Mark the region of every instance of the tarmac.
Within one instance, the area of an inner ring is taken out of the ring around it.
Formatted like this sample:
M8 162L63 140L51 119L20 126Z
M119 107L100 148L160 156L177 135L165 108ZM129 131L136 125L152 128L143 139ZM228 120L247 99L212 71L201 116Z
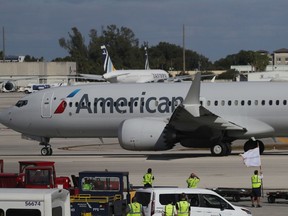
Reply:
M223 157L211 157L209 149L189 149L178 145L173 149L168 151L152 152L134 152L123 150L118 143L117 139L104 139L104 144L98 139L52 139L51 144L53 148L53 156L41 156L40 151L41 147L34 141L21 139L21 134L11 130L0 124L0 159L4 159L4 171L9 173L18 172L18 161L25 160L49 160L56 162L56 168L57 176L66 176L77 175L78 172L87 170L96 171L102 170L119 171L128 171L130 174L130 181L134 186L138 186L142 185L142 177L148 168L152 168L155 177L154 186L170 186L187 187L186 180L193 171L200 177L199 187L204 188L229 187L234 188L251 188L250 178L256 167L246 167L243 163L242 159L238 154L243 153L242 146L244 141L240 140L233 144L232 155ZM265 139L264 143L267 149L261 157L262 166L261 166L264 176L263 184L264 188L264 196L262 199L262 208L252 208L250 198L243 198L238 202L232 202L233 204L246 207L252 211L253 215L270 215L281 216L287 215L288 205L288 201L284 199L276 199L276 203L268 203L266 195L267 191L288 191L288 176L287 172L288 152L287 145L283 139L277 139L276 142L272 139ZM0 110L15 104L19 98L24 95L21 93L0 93ZM227 198L230 202L232 198Z

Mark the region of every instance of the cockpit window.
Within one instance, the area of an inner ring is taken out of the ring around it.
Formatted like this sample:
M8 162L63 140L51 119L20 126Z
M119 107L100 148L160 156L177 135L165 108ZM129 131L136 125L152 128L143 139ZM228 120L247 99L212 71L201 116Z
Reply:
M29 100L19 100L16 104L15 106L20 107L27 105L28 101Z

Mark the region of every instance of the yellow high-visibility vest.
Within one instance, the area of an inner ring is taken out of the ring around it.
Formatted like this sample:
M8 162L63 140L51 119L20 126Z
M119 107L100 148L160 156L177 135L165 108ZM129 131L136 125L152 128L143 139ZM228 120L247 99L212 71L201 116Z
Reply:
M200 181L200 179L195 177L193 178L188 178L186 181L188 185L188 188L197 188L197 186Z
M131 216L141 216L142 214L142 205L140 203L136 202L129 204L129 207L130 211L128 215Z
M254 175L251 177L252 187L253 188L260 188L261 186L261 179L258 175Z
M177 215L180 216L189 216L189 210L190 206L189 202L185 201L179 201L178 203L177 201L178 209Z
M165 215L166 216L174 216L175 208L175 206L171 204L167 204L165 207L165 213L164 211Z

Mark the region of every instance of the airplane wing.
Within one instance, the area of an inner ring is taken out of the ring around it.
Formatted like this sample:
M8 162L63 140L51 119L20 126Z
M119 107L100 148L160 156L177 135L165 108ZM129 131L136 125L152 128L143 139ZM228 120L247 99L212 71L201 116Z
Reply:
M218 130L239 130L246 131L246 129L240 125L232 122L225 119L220 116L216 115L201 105L199 100L200 94L200 84L201 74L197 73L193 82L183 103L176 108L171 117L168 124L179 130L186 131L194 130L198 128L203 126Z
M106 81L103 77L102 75L88 74L80 74L80 76L86 79L88 79L100 81Z

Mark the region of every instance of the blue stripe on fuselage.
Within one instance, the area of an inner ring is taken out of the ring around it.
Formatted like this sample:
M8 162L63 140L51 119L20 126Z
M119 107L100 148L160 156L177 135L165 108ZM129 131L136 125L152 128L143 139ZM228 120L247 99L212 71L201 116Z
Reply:
M67 96L67 98L71 98L75 96L80 90L81 89L77 89L75 90Z

